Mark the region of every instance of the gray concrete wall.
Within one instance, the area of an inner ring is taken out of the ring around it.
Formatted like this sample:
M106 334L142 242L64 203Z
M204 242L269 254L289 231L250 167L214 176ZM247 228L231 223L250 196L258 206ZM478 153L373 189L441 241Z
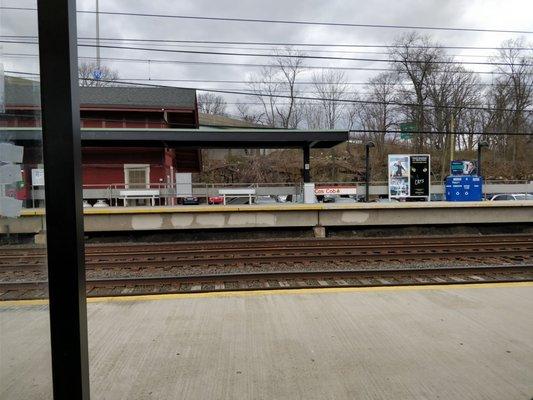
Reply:
M85 231L92 232L150 230L176 230L242 228L268 228L329 226L347 226L414 225L443 224L528 223L533 222L533 201L509 201L507 202L483 202L461 203L434 202L430 203L314 204L310 205L296 204L268 205L208 206L152 207L119 207L103 209L85 209ZM0 233L38 233L44 230L45 224L43 212L38 210L15 219L5 218L0 219Z

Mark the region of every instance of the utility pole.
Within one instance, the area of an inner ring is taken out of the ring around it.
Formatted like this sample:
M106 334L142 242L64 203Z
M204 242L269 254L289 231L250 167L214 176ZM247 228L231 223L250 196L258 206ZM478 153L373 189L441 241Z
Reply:
M454 160L455 142L455 118L453 112L451 116L450 127L450 163Z
M100 71L100 36L99 15L99 0L95 0L96 2L96 12L95 16L96 20L96 66L98 71Z
M375 147L375 145L373 142L369 142L365 144L365 202L369 202L369 195L370 173L370 161L369 163L370 157L370 148Z
M488 147L489 145L488 143L483 141L479 141L478 143L477 150L477 174L478 176L482 176L481 168L481 164L482 148L484 147Z

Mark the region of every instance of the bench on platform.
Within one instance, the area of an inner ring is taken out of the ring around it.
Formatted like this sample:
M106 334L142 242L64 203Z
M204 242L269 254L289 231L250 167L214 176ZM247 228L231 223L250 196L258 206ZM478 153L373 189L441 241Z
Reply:
M128 200L135 200L139 199L146 200L150 200L152 206L155 206L155 199L160 196L160 191L157 189L128 189L124 190L120 190L118 198L123 199L124 203L124 207L126 207Z
M219 189L219 194L223 196L223 204L226 205L226 197L234 197L232 198L241 197L248 197L249 201L249 204L252 204L252 196L256 195L256 190L252 188L234 188L230 189Z

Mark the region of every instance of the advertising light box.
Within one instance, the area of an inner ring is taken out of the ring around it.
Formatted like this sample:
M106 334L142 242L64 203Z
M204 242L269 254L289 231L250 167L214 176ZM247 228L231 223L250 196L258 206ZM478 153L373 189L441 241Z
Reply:
M477 161L465 160L453 160L450 164L450 169L451 175L460 176L477 175Z
M388 176L389 198L405 198L410 197L425 198L429 198L430 194L430 155L408 154L410 155L388 155Z

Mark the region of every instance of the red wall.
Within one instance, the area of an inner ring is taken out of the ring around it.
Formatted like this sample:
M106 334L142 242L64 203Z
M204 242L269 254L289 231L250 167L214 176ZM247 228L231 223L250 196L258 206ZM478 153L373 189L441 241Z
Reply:
M83 183L85 187L104 188L111 184L124 184L124 164L148 164L150 168L150 183L166 183L172 166L175 172L200 172L201 166L200 151L195 149L136 148L102 148L82 147ZM167 111L166 118L162 110L126 110L86 109L82 108L81 113L82 127L93 128L162 128L177 127L198 128L198 119L196 110L179 110ZM13 109L9 111L14 115L10 119L0 121L0 126L29 127L40 126L41 122L38 110ZM24 180L28 188L31 183L31 168L35 168L37 163L42 163L39 147L33 153L31 148L25 148L25 168Z
M150 183L158 183L160 178L166 183L166 177L164 163L164 149L158 148L137 148L133 149L117 148L83 148L82 152L83 174L83 185L102 185L106 186L112 184L124 183L124 164L148 164L150 167Z

